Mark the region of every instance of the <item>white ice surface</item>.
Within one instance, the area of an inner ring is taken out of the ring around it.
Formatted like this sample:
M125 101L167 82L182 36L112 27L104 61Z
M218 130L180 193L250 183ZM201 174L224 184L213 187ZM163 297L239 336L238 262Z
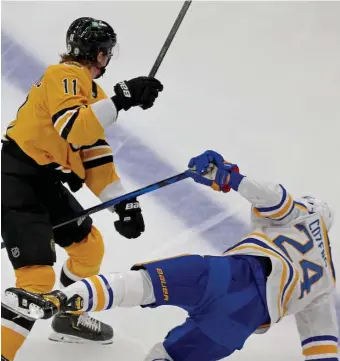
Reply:
M340 173L339 169L340 99L340 2L268 3L194 2L158 73L166 88L151 111L134 110L119 117L121 126L144 143L179 172L184 169L189 158L206 149L217 149L228 159L238 163L244 173L281 182L295 195L312 194L328 200L339 215L340 208ZM179 2L97 2L2 2L2 30L9 34L44 64L55 63L64 48L65 33L70 22L81 16L93 16L110 22L118 33L121 57L111 63L105 76L100 82L109 95L116 81L147 74L181 6ZM113 216L107 211L94 216L95 223L104 235L106 250L102 272L126 270L135 262L185 252L216 253L220 247L209 243L202 232L225 217L225 222L236 216L244 222L248 220L248 205L235 194L224 196L197 186L197 198L203 193L212 202L226 208L224 212L192 229L186 228L182 221L160 203L156 195L144 196L142 200L147 232L137 240L125 240L113 230ZM120 309L97 314L98 318L112 324L117 334L117 341L112 346L85 346L58 344L48 341L49 322L38 322L18 355L17 361L72 361L77 357L83 361L102 360L139 361L153 344L164 337L168 329L185 319L182 311L165 307L157 310ZM299 340L292 317L275 326L267 335L251 337L242 352L235 353L229 359L273 361L300 360ZM2 69L2 131L27 96L11 84L11 75L21 59L13 59L13 68ZM335 268L340 271L339 223L337 217L331 235ZM2 251L2 289L13 285L14 277L6 253ZM145 184L142 179L120 172L128 191ZM85 208L98 201L88 190L82 190L78 196ZM57 273L65 258L64 252L58 249ZM183 207L191 200L183 199Z

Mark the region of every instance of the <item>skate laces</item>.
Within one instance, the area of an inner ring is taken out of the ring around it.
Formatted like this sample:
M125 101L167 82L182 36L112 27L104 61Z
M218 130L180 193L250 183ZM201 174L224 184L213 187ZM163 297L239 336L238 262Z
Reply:
M77 322L77 326L80 325L81 325L96 332L100 332L101 324L100 326L101 322L100 321L95 319L91 317L87 314L86 313L79 316Z

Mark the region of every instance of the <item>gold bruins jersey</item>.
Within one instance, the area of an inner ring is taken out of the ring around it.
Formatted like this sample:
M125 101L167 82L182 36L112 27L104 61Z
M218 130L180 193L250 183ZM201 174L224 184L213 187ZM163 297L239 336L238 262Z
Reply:
M42 77L33 85L24 103L18 110L16 118L7 128L6 137L16 143L26 155L30 157L41 166L53 165L55 170L65 173L75 173L98 196L109 185L119 179L114 167L112 150L105 139L104 128L113 123L117 116L117 111L113 103L99 86L92 80L89 69L76 62L65 62L65 63L49 66Z

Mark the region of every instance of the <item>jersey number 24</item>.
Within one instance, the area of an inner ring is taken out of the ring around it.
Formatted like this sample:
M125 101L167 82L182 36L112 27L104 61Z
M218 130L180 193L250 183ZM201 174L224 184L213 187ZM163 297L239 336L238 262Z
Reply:
M323 267L303 257L299 262L302 269L303 275L303 282L301 282L301 293L299 298L301 299L305 296L305 292L309 294L313 285L323 276ZM314 246L313 238L305 226L301 224L298 224L294 226L301 232L305 233L309 241L303 244L293 239L280 235L272 241L285 253L287 257L291 260L291 258L285 246L285 243L290 245L299 251L302 255L306 255Z

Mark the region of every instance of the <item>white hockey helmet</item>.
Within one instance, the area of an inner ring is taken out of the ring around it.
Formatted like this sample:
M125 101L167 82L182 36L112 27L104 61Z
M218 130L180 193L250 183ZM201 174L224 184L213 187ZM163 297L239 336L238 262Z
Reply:
M323 218L328 231L330 230L333 223L334 217L333 211L328 204L324 201L320 199L315 198L311 196L305 196L298 199L296 201L304 204L307 208L309 212L317 213L321 215Z

